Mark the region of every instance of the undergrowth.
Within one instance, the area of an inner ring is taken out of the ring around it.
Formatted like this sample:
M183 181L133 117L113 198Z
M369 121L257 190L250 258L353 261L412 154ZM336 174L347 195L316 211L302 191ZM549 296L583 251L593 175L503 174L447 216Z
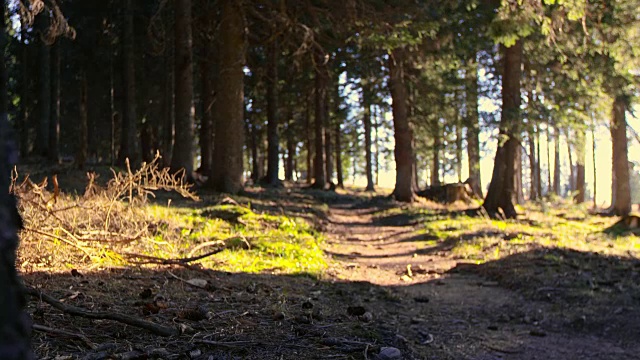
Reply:
M157 159L134 172L130 168L120 173L113 172L113 177L104 187L97 184L95 174L87 174L89 182L83 195L68 194L61 191L54 175L51 186L46 179L37 185L27 177L21 178L15 173L12 190L18 199L19 209L25 225L21 235L20 259L23 271L45 270L51 272L67 271L71 269L93 269L137 265L178 264L184 265L199 262L202 266L234 272L270 272L317 274L327 266L318 242L323 239L304 220L289 216L255 212L249 207L233 203L203 207L181 174L171 175L167 169L159 169ZM175 206L169 201L163 205L149 202L159 191L176 193L190 200L185 207Z

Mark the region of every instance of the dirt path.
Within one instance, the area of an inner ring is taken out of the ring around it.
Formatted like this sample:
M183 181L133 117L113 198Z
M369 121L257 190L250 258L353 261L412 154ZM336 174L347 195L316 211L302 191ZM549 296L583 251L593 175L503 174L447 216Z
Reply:
M420 225L401 215L379 218L373 216L380 208L376 200L361 203L332 205L330 211L326 251L338 260L338 266L331 270L331 275L339 279L351 281L363 281L390 288L399 299L391 308L387 305L377 309L380 320L392 322L400 338L405 339L416 352L430 359L472 359L477 360L500 359L640 359L640 348L623 347L614 339L606 338L597 333L568 331L566 322L551 304L526 299L519 293L499 287L497 283L474 275L455 271L456 261L449 253L442 251L424 251L423 241L429 239L429 234L420 234ZM412 277L408 276L407 265L411 265Z

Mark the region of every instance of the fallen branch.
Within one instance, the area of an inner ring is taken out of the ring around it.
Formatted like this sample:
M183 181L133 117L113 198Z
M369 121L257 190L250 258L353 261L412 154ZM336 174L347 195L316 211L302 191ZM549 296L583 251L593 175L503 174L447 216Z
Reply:
M184 265L194 261L200 260L207 257L214 255L223 251L225 247L219 248L198 256L184 258L172 259L166 259L145 255L141 254L129 253L123 253L123 255L130 258L134 258L145 259L149 261L131 261L131 263L139 265L149 264L166 265Z
M25 287L25 291L26 293L47 303L53 307L63 312L74 316L78 316L91 319L111 320L147 330L152 333L162 336L171 336L179 334L176 328L167 327L160 325L138 318L118 313L108 312L94 312L70 305L65 304L46 294L34 288L29 287Z
M80 339L83 342L91 349L96 349L97 346L86 337L85 335L68 331L67 330L57 329L37 324L32 324L32 328L37 331L49 333L66 336Z
M56 235L38 230L31 228L24 228L23 231L29 231L43 236L61 241L67 244L80 250L86 255L90 257L91 257L91 254L85 249L79 245L74 243L71 241ZM69 234L69 232L62 228L61 229Z
M251 341L219 341L199 340L195 340L192 342L196 343L215 346L232 347L247 346L251 346L260 345L260 343L259 342Z

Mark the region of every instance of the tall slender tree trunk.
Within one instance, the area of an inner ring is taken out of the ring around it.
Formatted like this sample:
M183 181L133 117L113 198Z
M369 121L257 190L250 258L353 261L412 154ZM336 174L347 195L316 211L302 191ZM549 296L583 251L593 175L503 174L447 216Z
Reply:
M167 74L164 81L163 108L164 117L163 120L163 134L162 149L163 163L165 167L170 167L172 161L174 145L175 133L175 78L173 47L170 49L165 50L164 67Z
M534 130L530 129L528 133L529 158L530 172L531 177L530 182L530 200L536 200L539 198L538 189L538 179L536 169L538 165L538 162L536 158Z
M628 215L631 211L631 197L629 171L627 130L626 115L627 103L628 99L625 96L617 95L613 104L611 125L612 147L613 181L613 199L611 208L611 212L615 215L623 216Z
M246 39L244 10L241 3L231 0L221 0L219 4L222 15L219 27L220 34L219 63L219 80L216 84L216 101L226 105L218 107L216 112L220 119L225 119L216 123L216 134L219 134L214 145L214 161L216 168L210 175L210 184L212 188L221 192L238 193L243 189L243 157L244 135L244 74Z
M311 184L313 176L313 167L312 163L313 155L313 141L312 134L311 117L310 110L312 105L311 102L311 91L309 91L305 99L305 107L304 118L306 133L306 168L307 172L306 179L307 184Z
M442 138L442 131L438 119L434 119L432 123L433 149L433 154L431 170L431 186L437 186L441 185L440 174L440 165L441 163L440 158L440 154Z
M542 197L542 183L541 174L542 176L541 169L541 162L540 139L540 128L537 123L535 126L535 132L536 154L536 167L535 167L537 183L537 189L538 199Z
M560 181L561 172L560 167L560 134L558 128L554 126L554 166L553 187L553 191L557 196L561 196Z
M279 137L278 128L279 124L278 85L278 74L279 48L277 39L274 39L268 47L267 74L266 78L267 98L267 140L268 146L266 183L270 185L276 185L279 181L278 177L279 175Z
M28 60L29 56L29 45L26 39L26 27L23 27L21 36L22 38L20 44L21 57L20 64L21 77L20 86L20 154L22 158L26 158L29 154L30 148L29 138L30 120L30 102L29 81L30 81ZM6 66L4 60L1 66ZM6 34L1 36L6 36Z
M81 71L79 101L79 109L80 117L78 133L78 148L76 156L76 165L79 169L83 169L87 160L88 150L88 97L87 74L84 68Z
M373 175L373 170L372 153L371 149L372 145L371 134L371 97L368 89L363 88L362 105L364 110L363 115L364 132L365 158L365 170L367 182L365 191L375 191Z
M390 73L389 80L389 84L392 101L392 109L394 121L394 129L395 147L394 152L396 164L396 182L393 194L397 201L408 202L413 201L415 195L412 184L413 167L412 163L414 159L413 150L413 132L411 128L408 116L408 93L404 77L405 72L404 63L404 49L395 49L389 57L388 65Z
M514 204L517 194L516 182L517 170L517 152L520 145L520 135L521 119L520 115L521 89L520 85L523 50L522 40L518 40L514 45L509 48L502 46L504 69L502 79L502 108L500 126L500 135L508 139L504 142L500 141L498 145L491 182L483 206L490 216L497 216L501 209L506 218L516 218L517 214Z
M326 183L324 155L324 126L326 122L325 117L325 105L327 97L328 76L323 54L317 54L317 63L315 71L315 112L314 125L315 133L314 146L315 150L314 165L314 187L323 189Z
M294 175L294 162L296 150L296 142L294 137L294 133L293 124L294 122L292 114L288 114L287 118L286 141L286 146L287 150L285 166L285 180L289 181L293 181Z
M60 116L61 104L61 89L60 85L61 81L61 62L60 39L51 48L51 111L51 116L49 132L49 160L55 163L59 163Z
M334 165L333 162L333 143L331 134L333 130L332 125L332 120L329 114L328 107L329 109L329 98L327 97L325 102L324 111L324 115L325 123L324 128L325 164L326 168L325 173L327 183L332 184L333 182Z
M377 110L374 116L374 125L373 123L374 131L374 147L375 151L374 152L375 174L375 180L374 182L376 186L379 185L379 172L380 168L379 163L379 151L380 153L379 144L379 125L381 120L378 119L378 115L382 116L382 112L380 108L376 106Z
M522 151L522 147L519 145L516 149L516 158L515 162L516 168L515 182L516 194L516 203L522 205L520 204L524 204L524 195L522 177L523 179Z
M463 142L463 138L462 123L461 119L459 115L459 111L456 110L456 123L455 127L456 133L455 131L456 139L455 137L456 151L456 173L458 178L458 182L462 184L462 164Z
M209 174L213 168L213 147L215 136L214 130L216 121L214 112L215 106L214 78L212 69L215 55L213 49L212 43L206 42L203 46L205 47L204 51L209 55L200 61L200 65L202 88L202 95L203 115L201 120L200 139L201 165L200 171L204 174Z
M124 31L122 47L123 53L124 79L124 113L122 119L122 124L119 159L119 163L124 164L126 158L129 158L130 163L134 168L140 165L141 160L141 156L137 131L137 117L136 94L135 69L135 63L134 54L135 48L133 18L133 0L124 0L124 6L123 12L124 16Z
M466 127L467 131L466 135L470 185L476 196L483 198L480 167L480 145L479 136L480 132L478 106L478 66L475 57L470 61L466 86L467 110Z
M50 143L51 101L51 70L50 47L42 38L38 40L39 54L38 58L39 64L39 84L38 82L39 90L38 106L39 112L38 116L39 120L36 136L35 149L37 155L45 158L49 158L50 151L49 147ZM43 12L36 16L36 28L43 34L46 32L49 25L48 12Z
M566 131L567 146L569 163L570 173L569 185L568 187L569 193L572 193L575 189L575 172L573 156L572 141L570 135L570 131L568 128Z
M342 155L342 135L341 126L340 122L336 122L335 127L335 143L336 147L335 151L336 157L336 168L337 184L336 184L338 188L344 188L344 176L343 167L342 160L343 162Z
M175 39L175 142L171 164L172 172L184 169L187 177L192 177L194 168L194 137L195 126L194 122L195 110L193 104L193 58L192 53L193 41L192 37L191 0L176 0L174 9L175 15L175 25L174 29Z
M547 174L548 178L547 189L547 196L551 195L553 191L552 172L551 164L550 147L551 136L550 133L550 124L546 124L546 144L547 166Z
M592 152L593 174L593 179L594 183L593 186L594 190L593 199L593 209L597 208L597 172L596 149L595 126L595 122L592 126L591 130L592 142Z
M586 198L586 175L585 171L586 155L586 143L585 145L586 138L586 134L584 129L578 129L576 132L575 150L576 154L576 170L575 187L576 193L574 199L575 202L579 204L585 202Z

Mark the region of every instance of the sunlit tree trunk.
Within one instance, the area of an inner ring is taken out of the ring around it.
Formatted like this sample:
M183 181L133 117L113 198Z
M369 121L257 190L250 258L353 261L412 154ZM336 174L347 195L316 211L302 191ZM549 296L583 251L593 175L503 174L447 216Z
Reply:
M512 47L502 47L504 69L502 79L502 108L500 126L500 136L506 138L506 141L499 140L491 182L483 205L489 216L497 216L501 209L506 218L516 218L517 214L514 204L517 194L516 182L517 168L517 152L520 145L520 130L521 124L520 105L521 101L520 86L522 58L523 49L522 40L518 40Z
M576 170L575 187L576 193L574 199L575 203L583 203L586 199L586 195L585 191L586 185L585 167L586 159L586 152L585 150L586 146L585 142L586 138L586 134L584 129L577 129L576 134L575 146L576 158Z
M631 210L631 196L629 176L628 147L626 113L628 99L625 96L617 95L613 104L611 125L612 147L613 179L613 185L612 192L613 196L611 210L612 214L623 216L629 214Z
M313 142L311 121L311 117L310 110L312 105L311 102L311 91L309 91L305 99L305 105L304 120L306 132L306 167L307 173L306 180L307 184L311 184L313 176L313 167L312 163L313 157Z
M400 49L395 49L389 57L388 65L390 74L389 79L389 84L392 101L392 108L394 124L394 129L395 147L394 152L396 163L396 182L393 194L396 200L404 202L411 202L415 197L412 184L413 166L413 132L411 128L408 116L408 96L407 89L404 77L405 71L404 66L404 50Z
M542 182L541 175L542 177L541 168L541 162L540 139L540 128L537 123L535 126L535 132L536 154L536 167L535 167L537 183L537 190L538 198L542 198Z
M553 191L557 196L561 196L560 181L561 172L560 167L560 134L558 128L554 127L554 164L553 187Z
M595 124L593 124L591 129L592 143L592 152L593 174L593 178L594 182L593 189L594 187L593 200L593 208L595 209L597 206L597 172L596 151L596 147L595 128Z
M431 171L431 186L437 186L441 185L440 172L440 164L441 166L440 154L442 138L442 130L441 130L439 121L437 118L432 120L432 124L433 148L433 153Z

